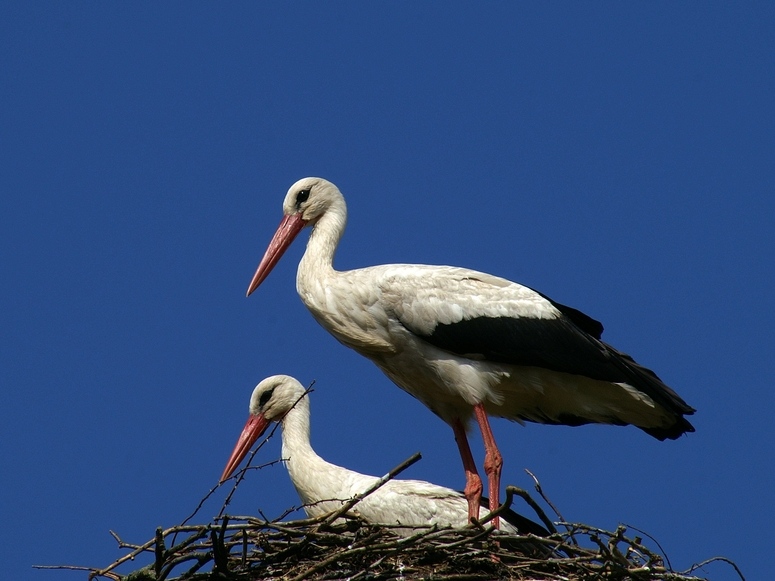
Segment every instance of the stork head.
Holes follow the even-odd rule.
[[[265,379],[256,386],[251,397],[249,411],[250,415],[241,433],[220,479],[221,483],[231,476],[254,444],[263,434],[271,423],[281,421],[290,410],[304,397],[306,390],[295,378],[285,375],[277,375]]]
[[[288,191],[283,203],[283,212],[285,216],[298,215],[304,221],[305,225],[313,224],[332,206],[343,203],[343,197],[336,185],[322,178],[314,177],[306,177],[293,184]]]
[[[324,179],[315,177],[306,177],[293,184],[286,195],[283,205],[283,218],[264,255],[252,279],[247,292],[248,296],[261,284],[302,229],[306,226],[315,224],[330,210],[337,216],[340,222],[339,231],[343,230],[346,219],[346,206],[342,194],[334,184]]]

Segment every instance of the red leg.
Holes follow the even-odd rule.
[[[502,464],[502,456],[497,447],[489,422],[488,417],[483,406],[480,402],[474,406],[474,413],[482,434],[485,451],[484,468],[488,478],[489,506],[491,511],[499,506],[499,499],[500,479]],[[494,527],[499,528],[499,518],[495,517],[492,521]]]
[[[468,502],[468,514],[469,522],[472,517],[479,518],[479,509],[483,486],[480,476],[478,474],[470,448],[467,439],[464,426],[459,419],[455,419],[452,423],[452,427],[462,460],[466,475],[466,485],[464,491],[464,495]]]

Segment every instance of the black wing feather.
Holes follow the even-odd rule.
[[[426,335],[422,338],[440,348],[456,354],[482,358],[493,362],[536,367],[613,382],[626,381],[626,375],[615,366],[611,365],[606,352],[597,340],[580,330],[567,318],[545,319],[522,317],[476,317],[449,324],[438,324],[430,335]]]
[[[679,416],[673,427],[662,429],[646,429],[647,433],[659,439],[674,438],[687,431],[695,431],[690,423],[680,416],[696,411],[685,402],[651,370],[636,363],[632,358],[601,341],[602,324],[574,309],[553,303],[564,315],[555,319],[546,319],[523,317],[479,317],[462,320],[456,323],[436,325],[432,333],[421,337],[436,347],[458,355],[484,359],[499,363],[536,367],[613,383],[626,383],[646,394],[657,403]]]
[[[533,289],[530,289],[548,301],[573,323],[584,332],[598,340],[601,339],[604,328],[603,324],[595,319],[587,315],[581,311],[572,307],[556,302],[549,297]]]

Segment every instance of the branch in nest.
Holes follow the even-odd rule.
[[[335,521],[336,519],[345,514],[359,502],[380,488],[386,483],[394,478],[399,474],[422,458],[421,454],[418,452],[394,468],[382,477],[374,484],[365,491],[355,496],[335,511],[323,521],[323,524],[329,524]]]

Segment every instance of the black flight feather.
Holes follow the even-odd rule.
[[[619,351],[600,340],[603,328],[600,323],[575,309],[553,303],[564,315],[555,319],[545,319],[525,317],[476,317],[449,324],[438,324],[429,335],[422,335],[423,339],[439,348],[461,356],[484,359],[498,363],[536,367],[613,383],[625,383],[641,391],[658,404],[677,416],[674,424],[668,428],[643,428],[647,433],[659,439],[675,439],[683,433],[695,429],[681,416],[695,411],[653,372],[637,363],[628,355]],[[574,425],[587,422],[584,417],[563,417],[563,423]]]

